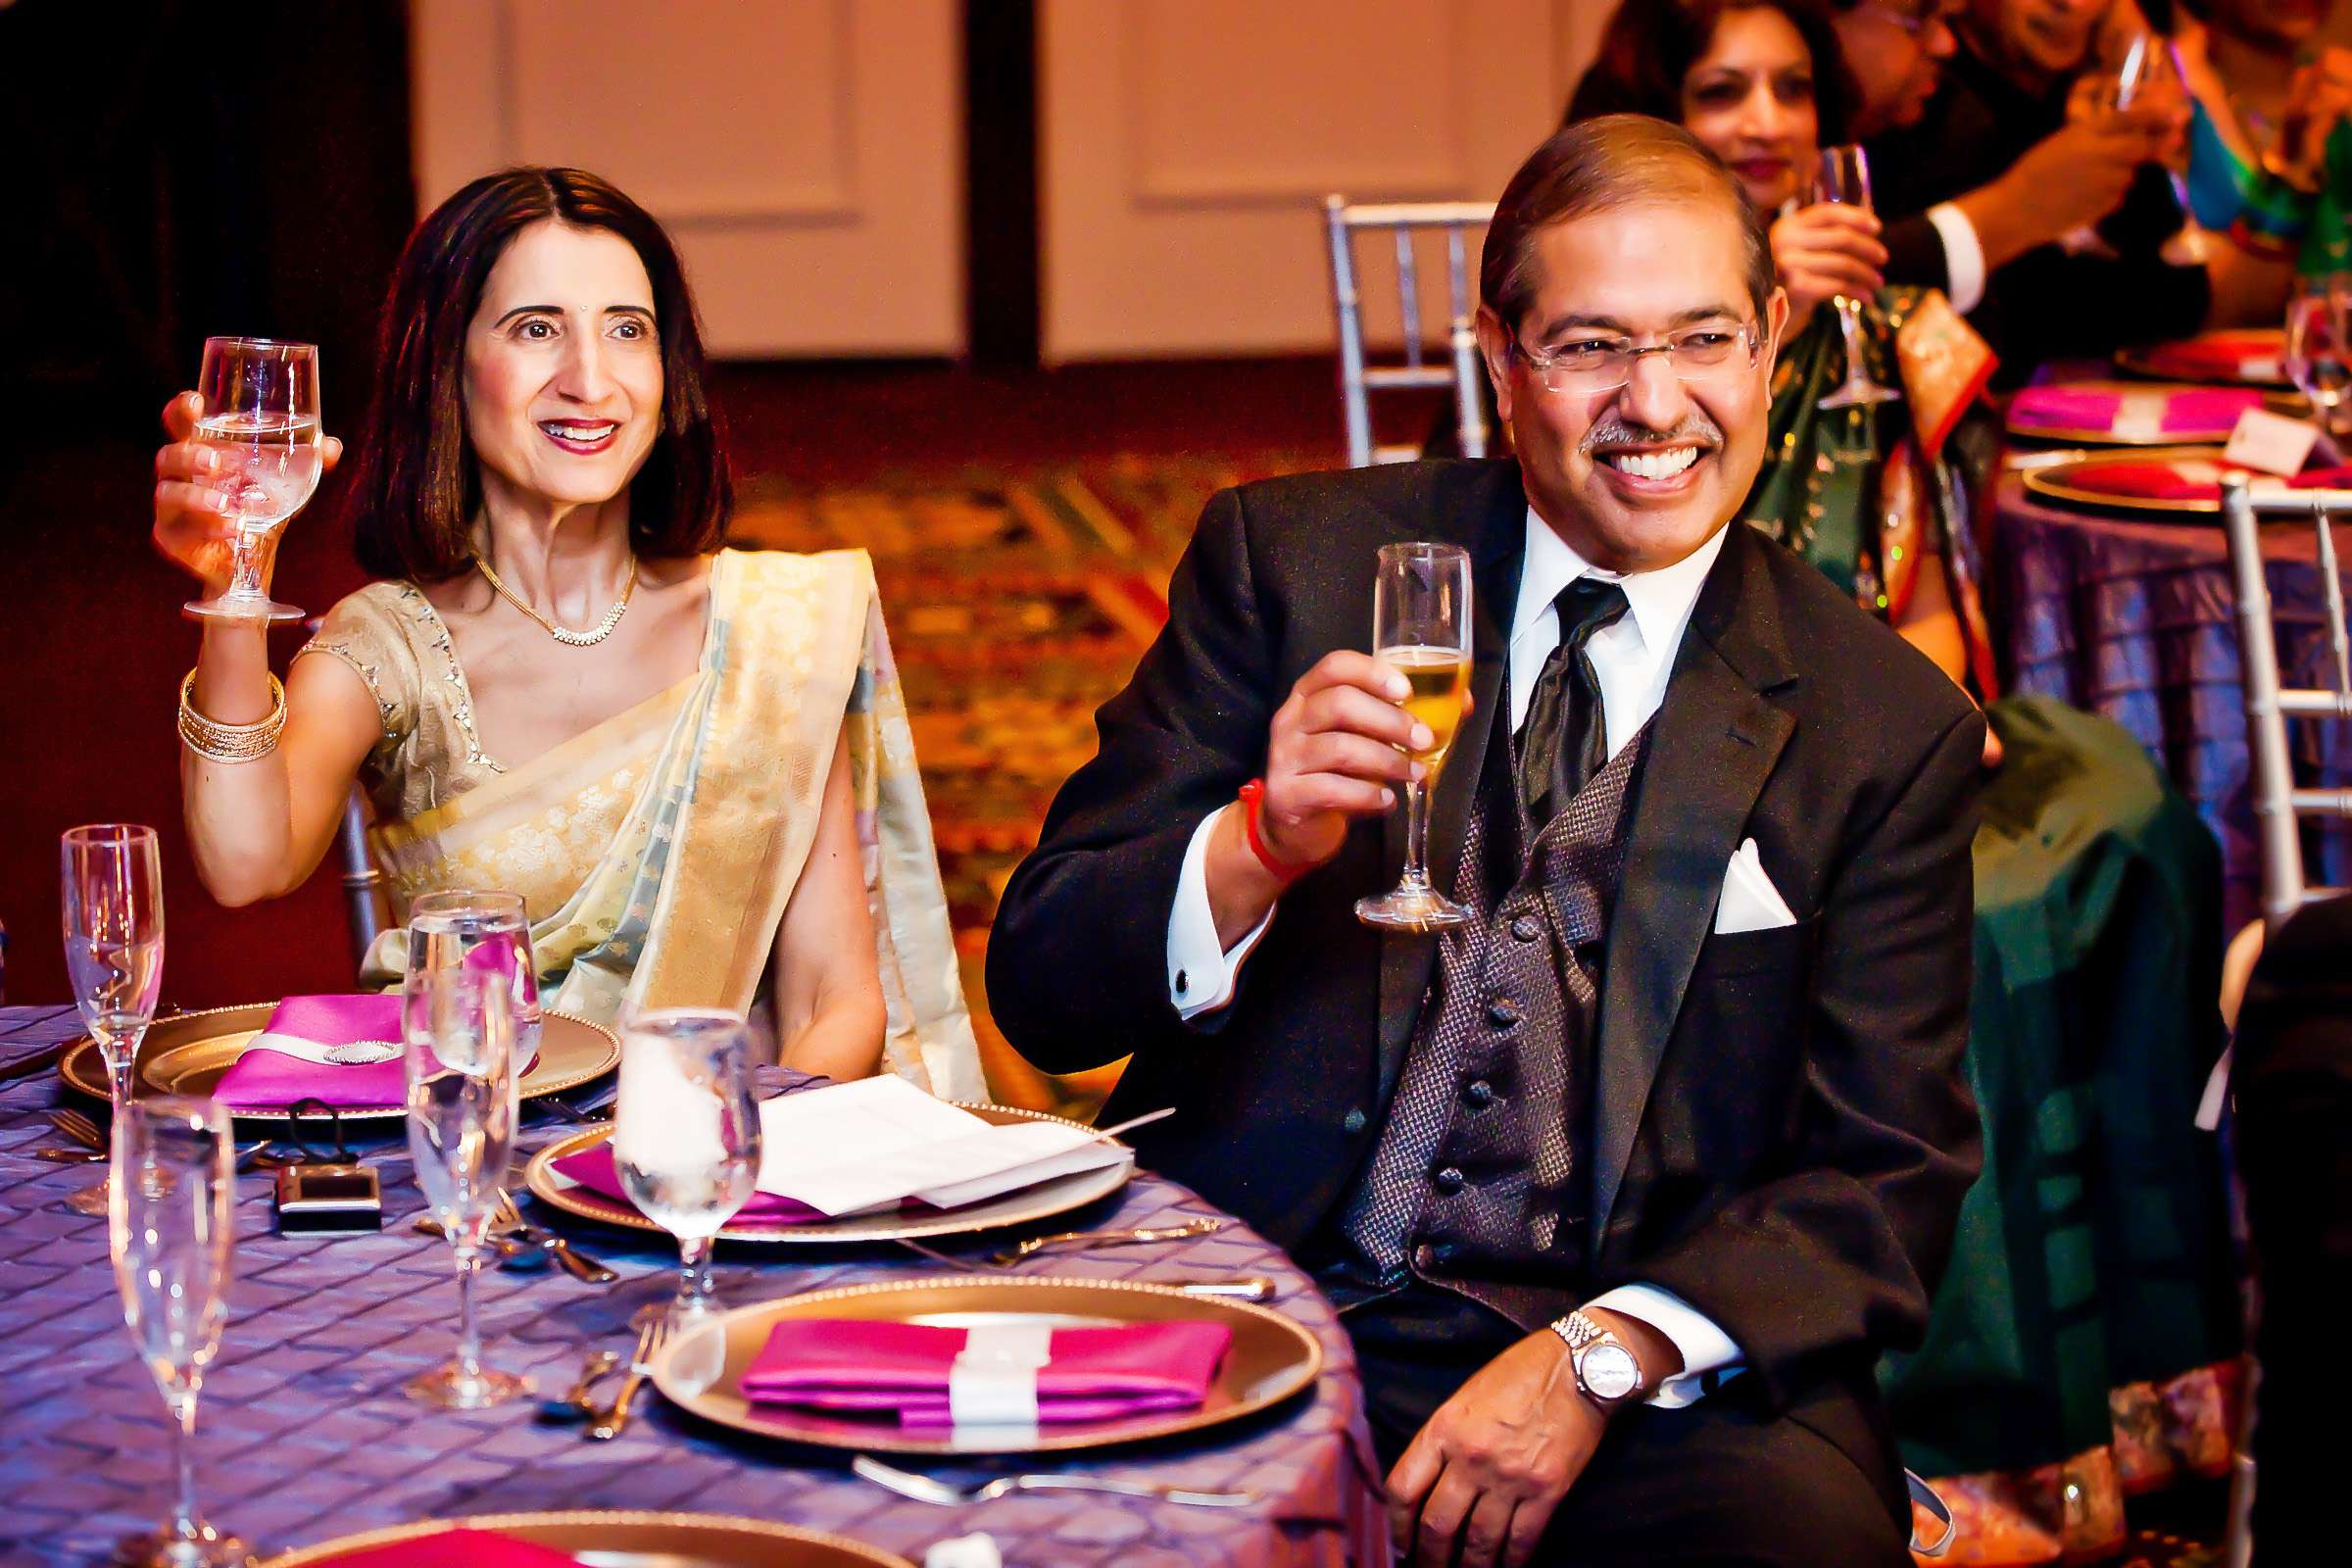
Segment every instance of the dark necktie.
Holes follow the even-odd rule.
[[[1540,827],[1568,803],[1608,760],[1602,697],[1588,649],[1592,636],[1623,615],[1630,607],[1621,586],[1586,574],[1572,582],[1554,599],[1561,634],[1536,680],[1520,739],[1519,786],[1532,820]]]

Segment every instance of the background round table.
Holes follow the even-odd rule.
[[[2220,841],[2224,858],[2226,930],[2234,930],[2258,912],[2260,872],[2232,587],[2224,533],[2218,522],[2153,520],[2061,509],[2030,498],[2019,475],[2009,473],[1998,486],[1992,551],[2011,691],[2045,695],[2105,716],[2128,728],[2155,757]],[[2264,525],[2264,550],[2284,682],[2290,686],[2331,686],[2315,529],[2299,522]],[[2296,722],[2289,727],[2299,783],[2352,786],[2352,725]],[[2307,865],[2328,883],[2352,882],[2352,833],[2343,822],[2306,826]],[[2352,558],[2352,531],[2339,533],[2339,554]]]
[[[385,1225],[377,1235],[281,1237],[272,1232],[269,1173],[239,1177],[236,1273],[220,1358],[208,1378],[198,1421],[198,1490],[208,1518],[268,1552],[423,1517],[560,1508],[674,1509],[761,1517],[838,1533],[920,1561],[930,1544],[977,1531],[993,1536],[1008,1568],[1173,1568],[1177,1565],[1341,1565],[1387,1562],[1389,1535],[1350,1346],[1327,1299],[1277,1248],[1240,1223],[1181,1242],[1044,1252],[1007,1273],[1152,1282],[1268,1274],[1279,1286],[1274,1304],[1318,1338],[1326,1362],[1313,1389],[1261,1415],[1199,1435],[1104,1450],[947,1463],[891,1461],[961,1483],[1001,1470],[1077,1471],[1209,1490],[1256,1489],[1264,1500],[1247,1509],[1206,1509],[1101,1494],[1033,1493],[958,1509],[913,1502],[850,1475],[847,1454],[764,1444],[693,1421],[646,1388],[624,1436],[606,1444],[535,1422],[528,1400],[475,1413],[430,1410],[404,1397],[400,1385],[451,1351],[457,1292],[448,1246],[410,1229],[421,1206],[403,1142],[365,1146],[383,1185]],[[36,1161],[32,1149],[57,1143],[41,1112],[70,1099],[48,1064],[56,1045],[81,1032],[68,1009],[2,1007],[0,1020],[0,1563],[103,1564],[115,1541],[159,1520],[170,1494],[167,1416],[125,1332],[102,1220],[74,1214],[61,1200],[97,1168]],[[567,1387],[590,1347],[628,1350],[630,1311],[674,1290],[676,1251],[666,1238],[557,1219],[569,1237],[624,1276],[609,1289],[579,1284],[561,1271],[483,1271],[476,1303],[491,1363],[533,1375],[543,1395]],[[729,1305],[848,1283],[954,1272],[895,1247],[769,1248],[720,1243],[718,1291]],[[1140,1171],[1122,1192],[1048,1228],[1155,1226],[1219,1211],[1179,1185]],[[540,1111],[525,1138],[530,1149],[574,1128]],[[936,1242],[974,1254],[1004,1244],[1002,1235]]]

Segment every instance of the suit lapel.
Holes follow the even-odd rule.
[[[1514,466],[1493,501],[1483,510],[1475,535],[1461,540],[1472,553],[1473,667],[1471,681],[1472,707],[1458,730],[1430,804],[1429,851],[1431,881],[1442,890],[1451,889],[1458,866],[1470,804],[1485,764],[1487,748],[1495,730],[1507,662],[1509,625],[1515,609],[1524,549],[1527,503]],[[1376,1104],[1385,1104],[1398,1075],[1438,949],[1435,937],[1383,932],[1379,997],[1380,1050]],[[1383,888],[1394,884],[1403,863],[1406,830],[1401,808],[1384,817]]]
[[[1795,724],[1787,711],[1762,695],[1796,679],[1781,633],[1776,591],[1761,551],[1772,548],[1737,520],[1696,603],[1654,725],[1607,940],[1597,1041],[1592,1197],[1594,1246],[1599,1247],[1624,1178],[1636,1135],[1700,949],[1709,935],[1726,869],[1759,795]]]

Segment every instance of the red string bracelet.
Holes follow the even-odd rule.
[[[1265,788],[1263,778],[1251,778],[1240,788],[1239,798],[1245,808],[1246,838],[1252,853],[1269,872],[1286,883],[1296,880],[1314,867],[1310,865],[1286,862],[1272,853],[1261,835],[1259,818]]]

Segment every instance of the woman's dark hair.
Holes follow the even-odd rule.
[[[1568,106],[1563,123],[1614,113],[1639,113],[1680,123],[1683,119],[1683,83],[1692,65],[1704,54],[1723,16],[1734,11],[1767,8],[1781,12],[1798,31],[1811,57],[1821,145],[1828,146],[1846,141],[1859,101],[1859,90],[1845,64],[1826,0],[1623,0],[1605,28],[1593,63],[1580,80]]]
[[[471,560],[471,523],[482,494],[477,464],[466,437],[463,392],[466,337],[489,273],[520,230],[545,220],[613,232],[631,245],[651,280],[664,379],[660,430],[630,488],[630,546],[640,557],[658,559],[704,554],[721,545],[734,503],[722,430],[705,391],[706,357],[696,313],[676,252],[656,220],[610,183],[581,170],[520,167],[475,179],[438,206],[414,231],[396,266],[382,319],[373,395],[345,505],[360,564],[372,575],[433,582],[460,574]]]

